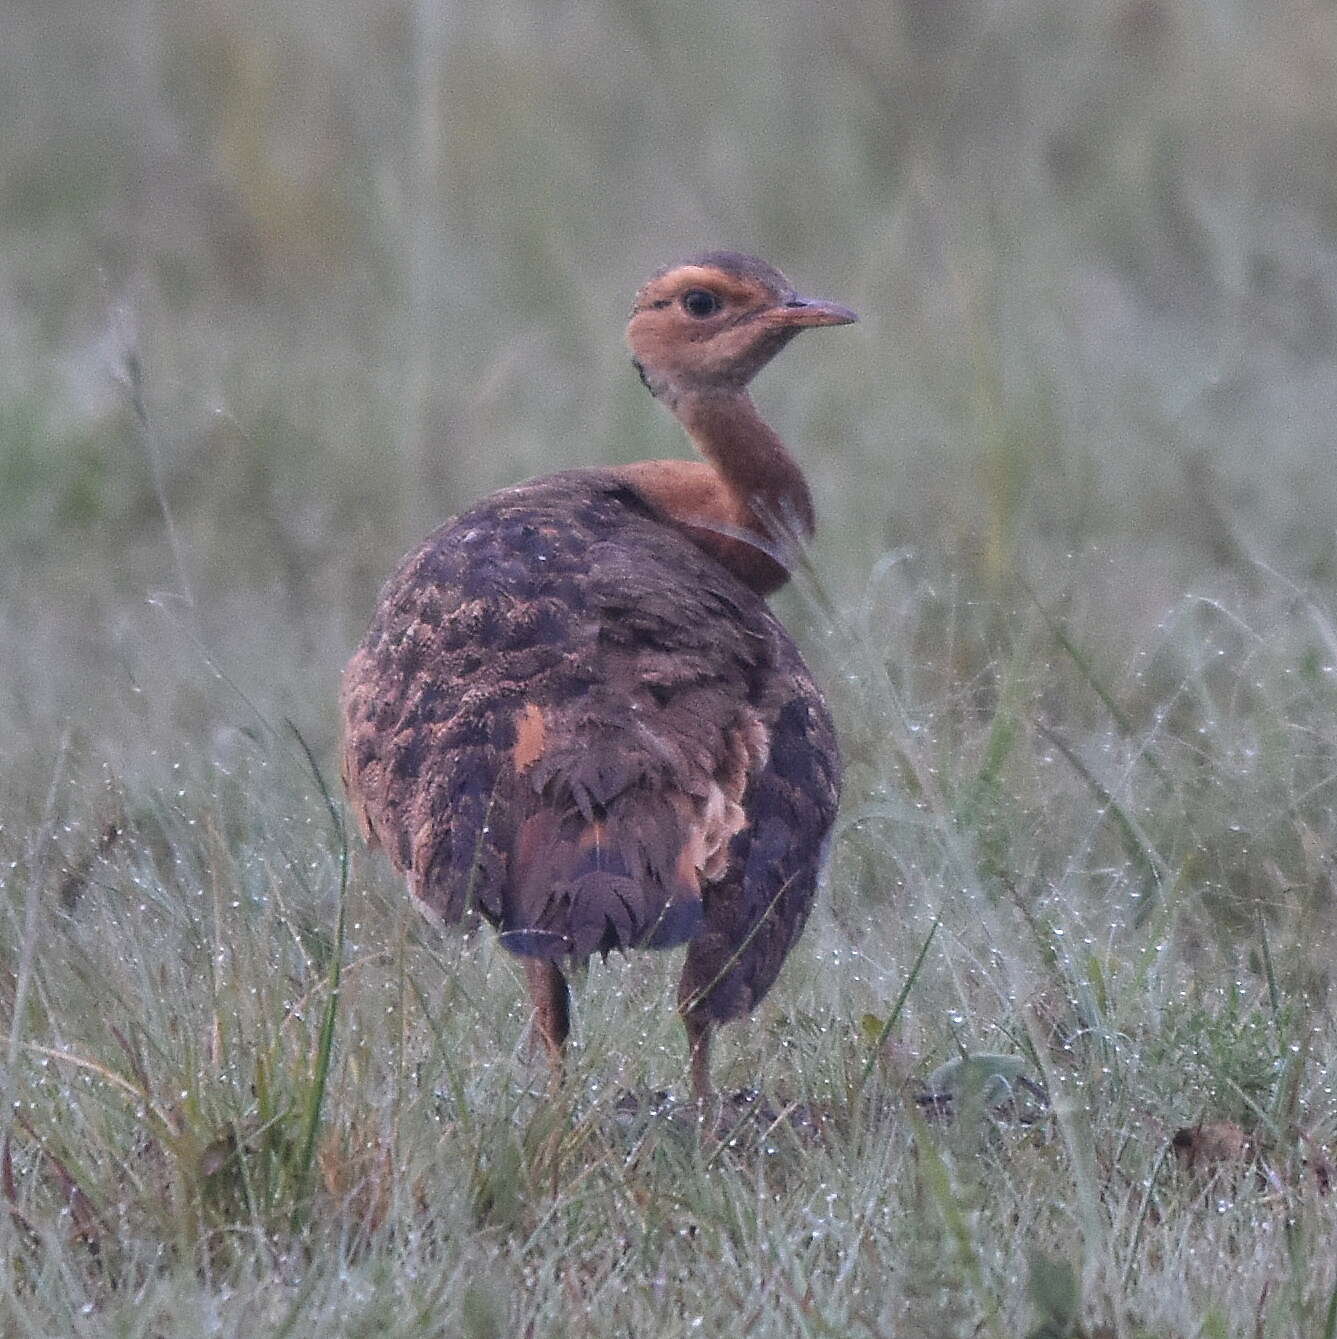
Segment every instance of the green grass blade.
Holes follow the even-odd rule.
[[[856,1103],[871,1075],[882,1047],[899,1019],[910,992],[919,976],[931,945],[942,921],[942,916],[940,912],[935,918],[890,1012],[880,1028],[871,1046],[869,1054],[855,1088],[852,1101]]]
[[[339,882],[337,919],[330,964],[327,1001],[323,1013],[314,1069],[308,1089],[306,1107],[302,1118],[299,1148],[296,1165],[296,1189],[292,1217],[295,1231],[303,1221],[333,1053],[333,1046],[340,999],[341,977],[346,931],[349,858],[345,824],[326,784],[318,764],[304,737],[292,722],[287,723],[305,754],[330,816],[339,849]]]
[[[1337,1282],[1335,1282],[1329,1298],[1321,1339],[1337,1339]]]

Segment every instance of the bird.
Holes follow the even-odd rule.
[[[341,779],[368,845],[382,848],[428,919],[445,926],[479,913],[523,964],[536,1035],[560,1084],[571,1022],[566,970],[609,952],[687,946],[676,1003],[685,1029],[692,1096],[711,1099],[710,1045],[718,1026],[749,1014],[772,987],[811,910],[839,798],[841,761],[831,714],[795,643],[766,602],[787,580],[816,520],[802,469],[750,397],[749,383],[801,331],[856,322],[849,307],[803,296],[769,263],[734,251],[709,251],[656,271],[637,292],[626,333],[635,368],[647,390],[682,424],[698,455],[557,472],[493,492],[442,525],[405,559],[383,588],[370,626],[343,673]]]

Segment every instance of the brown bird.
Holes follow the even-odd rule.
[[[551,474],[492,494],[432,533],[384,587],[371,628],[347,667],[342,686],[344,784],[369,842],[382,846],[428,917],[449,924],[474,908],[498,929],[503,946],[523,958],[540,1036],[559,1074],[570,1020],[563,964],[615,949],[688,947],[677,1000],[688,1036],[694,1094],[709,1095],[709,1047],[714,1026],[750,1012],[769,990],[807,918],[838,798],[840,762],[829,712],[794,643],[764,602],[787,578],[795,548],[815,527],[811,497],[800,469],[746,391],[755,374],[802,329],[854,322],[847,307],[799,297],[778,270],[748,255],[713,251],[656,273],[636,295],[627,336],[645,386],[677,416],[704,460],[658,460]]]

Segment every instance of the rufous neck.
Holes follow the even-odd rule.
[[[759,535],[773,542],[810,539],[815,530],[815,516],[810,492],[799,466],[774,430],[763,420],[746,390],[724,392],[693,392],[680,395],[671,408],[704,458],[714,467],[735,502],[737,514],[747,517]]]

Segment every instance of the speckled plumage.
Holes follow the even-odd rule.
[[[426,912],[442,922],[456,921],[472,906],[500,930],[507,947],[526,956],[554,958],[690,942],[680,998],[718,1022],[746,1013],[767,993],[806,919],[837,797],[839,762],[830,717],[791,639],[763,601],[608,470],[556,474],[493,494],[436,531],[390,578],[373,624],[344,675],[344,779],[365,833],[387,853]]]
[[[559,1076],[570,1022],[563,964],[597,953],[688,944],[677,1004],[688,1035],[694,1093],[710,1096],[709,1053],[714,1025],[749,1012],[770,988],[806,921],[836,806],[840,767],[830,716],[791,639],[766,606],[816,522],[802,470],[754,406],[747,388],[755,373],[804,329],[853,323],[855,314],[837,303],[800,297],[780,272],[755,258],[716,250],[655,273],[636,294],[627,339],[643,383],[680,421],[702,457],[554,474],[491,495],[433,533],[391,579],[343,681],[344,783],[368,839],[384,848],[423,909],[443,924],[477,910],[523,961],[538,1033]]]

